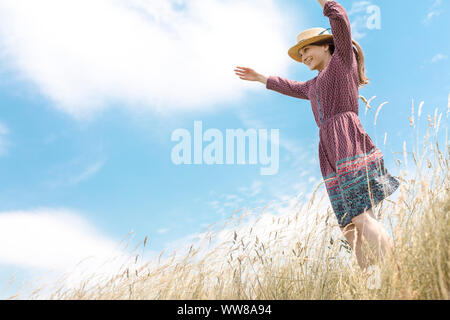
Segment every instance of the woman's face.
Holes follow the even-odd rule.
[[[326,66],[327,63],[330,56],[329,49],[329,44],[321,45],[315,45],[311,44],[300,49],[299,53],[302,57],[302,62],[312,70],[323,70]]]

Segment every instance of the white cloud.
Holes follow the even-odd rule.
[[[209,194],[214,200],[207,201],[206,204],[214,209],[215,213],[221,216],[222,219],[225,219],[232,214],[250,206],[254,205],[258,200],[256,196],[260,195],[263,189],[263,182],[259,180],[255,180],[247,186],[240,186],[236,187],[236,194],[224,193],[218,194],[212,189]]]
[[[424,20],[423,19],[423,23],[428,24],[434,17],[438,16],[442,13],[442,9],[440,8],[442,4],[442,0],[435,0],[427,12],[427,14]]]
[[[439,61],[444,60],[448,58],[448,56],[440,53],[438,54],[436,54],[431,60],[432,63],[435,63]]]
[[[444,54],[440,53],[439,53],[435,55],[430,59],[425,60],[423,64],[420,65],[420,69],[423,70],[428,65],[437,63],[444,60],[448,59],[448,56]]]
[[[88,257],[106,258],[112,255],[120,253],[117,249],[117,244],[111,239],[103,235],[76,212],[65,209],[51,209],[46,208],[37,210],[0,212],[0,263],[32,268],[37,268],[49,270],[63,270],[68,268]]]
[[[165,234],[169,232],[170,230],[170,228],[161,228],[157,230],[157,233],[160,234]]]
[[[7,153],[8,143],[6,139],[6,137],[9,133],[9,128],[8,130],[7,126],[0,122],[0,156],[4,155]]]
[[[72,178],[71,181],[72,184],[77,184],[92,177],[94,175],[102,168],[105,163],[105,159],[100,161],[96,161],[95,163],[91,164],[80,173]]]
[[[254,197],[259,194],[261,193],[263,184],[262,181],[258,180],[254,180],[256,181],[253,181],[250,187],[239,187],[238,190],[240,192],[248,197]]]
[[[50,169],[46,178],[43,182],[45,186],[54,188],[65,187],[72,187],[77,185],[82,182],[92,178],[102,169],[106,162],[106,160],[103,155],[93,155],[93,151],[87,155],[80,155],[66,162],[57,164]],[[91,159],[94,157],[98,159]]]
[[[91,285],[95,285],[95,281],[104,281],[119,273],[125,267],[130,266],[133,259],[129,254],[119,247],[119,243],[109,237],[104,235],[78,213],[72,210],[62,209],[43,208],[33,210],[0,212],[0,266],[19,268],[27,271],[29,275],[24,279],[43,289],[40,296],[45,298],[46,294],[52,292],[52,287],[64,286],[66,288],[72,288],[79,286],[81,282],[91,278]],[[40,279],[30,279],[38,275],[40,275]],[[139,267],[140,263],[133,266]],[[30,294],[21,292],[21,294]]]
[[[254,85],[246,83],[234,75],[233,68],[238,65],[248,65],[264,73],[273,70],[284,71],[289,61],[285,53],[292,41],[286,38],[286,26],[290,13],[281,13],[272,0],[253,1],[231,0],[193,0],[185,1],[163,0],[125,0],[105,1],[68,0],[64,1],[48,0],[35,1],[15,0],[5,0],[0,3],[0,53],[4,64],[19,72],[20,78],[34,84],[38,90],[53,101],[55,107],[76,117],[89,116],[113,103],[125,104],[129,108],[146,108],[163,113],[170,113],[177,110],[203,110],[211,108],[216,103],[224,103],[240,96],[245,89],[257,89]]]

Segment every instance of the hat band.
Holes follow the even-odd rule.
[[[331,31],[331,28],[328,28],[324,30],[317,35],[322,35],[324,33],[329,30]]]
[[[328,28],[320,32],[317,36],[321,35],[328,31],[329,29],[331,32],[331,28]],[[309,39],[303,39],[299,41],[298,44],[299,44]]]

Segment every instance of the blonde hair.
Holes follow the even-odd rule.
[[[369,82],[369,77],[368,79],[365,73],[365,60],[364,53],[359,43],[354,40],[352,40],[353,46],[354,44],[353,50],[355,54],[358,64],[359,83],[359,87],[366,86]]]
[[[368,79],[365,73],[365,60],[364,53],[359,43],[354,40],[352,40],[353,46],[353,51],[356,57],[358,65],[359,85],[359,87],[362,87],[368,84],[369,84],[369,77]],[[310,44],[313,45],[320,45],[329,44],[330,53],[333,54],[335,49],[334,43],[332,39],[329,39],[321,41],[314,43]]]

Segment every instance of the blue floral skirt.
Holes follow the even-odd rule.
[[[389,174],[385,168],[382,152],[376,147],[373,147],[369,152],[337,161],[336,166],[336,172],[329,175],[324,178],[327,191],[334,211],[340,227],[344,227],[350,223],[354,217],[375,206],[384,199],[388,197],[398,189],[400,182]]]

